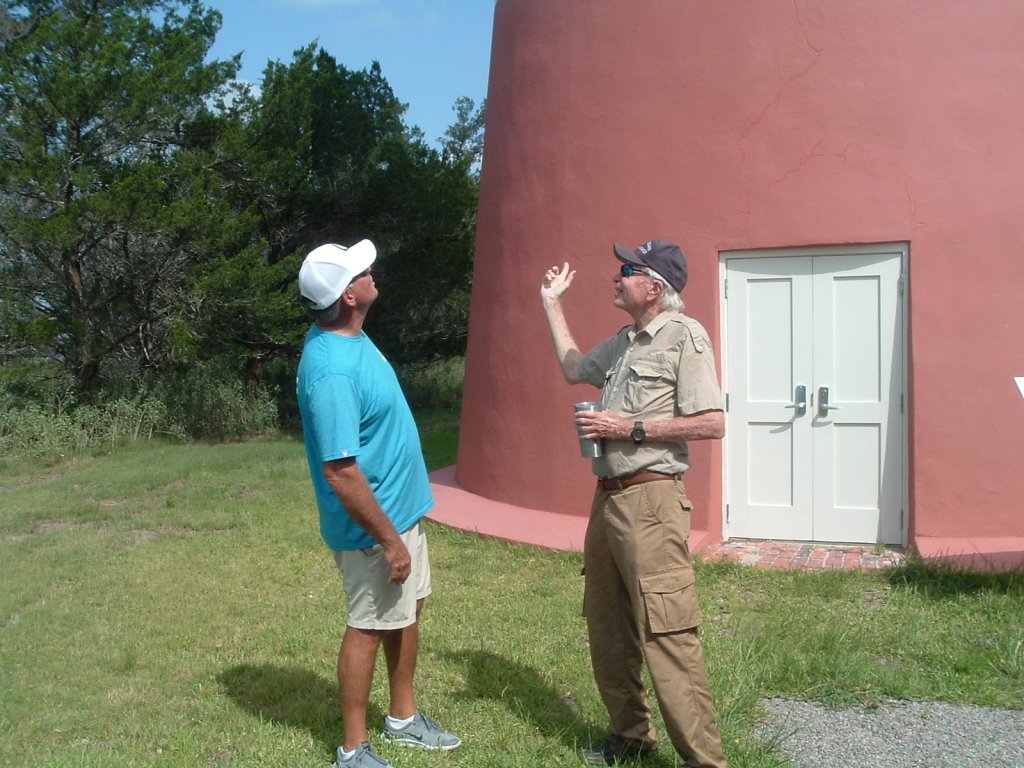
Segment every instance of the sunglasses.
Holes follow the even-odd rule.
[[[621,266],[619,271],[621,276],[625,278],[631,277],[635,274],[639,274],[649,276],[649,272],[639,267],[629,263],[623,263]]]

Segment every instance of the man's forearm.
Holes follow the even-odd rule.
[[[543,300],[543,305],[556,355],[567,383],[576,383],[580,381],[577,370],[582,355],[569,329],[561,303],[557,300]]]
[[[606,439],[622,441],[630,440],[635,421],[642,419],[647,442],[682,442],[699,440],[718,439],[724,436],[725,424],[723,411],[710,410],[688,415],[671,418],[650,420],[608,411],[598,411],[589,415],[577,413],[577,422],[582,437],[593,439]]]
[[[394,525],[382,509],[362,471],[353,459],[343,459],[323,463],[325,476],[350,518],[354,521],[381,546],[384,557],[390,569],[390,582],[397,584],[404,583],[411,572],[411,559],[410,554]]]
[[[341,460],[324,463],[325,476],[349,517],[371,536],[376,541],[385,546],[389,546],[400,540],[396,529],[379,504],[365,476],[354,460]]]
[[[644,421],[644,426],[648,441],[680,442],[723,438],[725,430],[724,413],[718,410],[661,420]]]

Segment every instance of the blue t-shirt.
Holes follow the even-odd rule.
[[[327,546],[335,550],[352,550],[374,545],[374,540],[350,518],[324,476],[323,462],[354,457],[386,515],[400,533],[406,531],[433,508],[433,500],[416,425],[393,369],[364,332],[353,338],[326,331],[314,325],[307,334],[297,374],[297,393],[308,463],[319,509],[321,534]]]

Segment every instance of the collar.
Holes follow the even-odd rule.
[[[634,327],[628,332],[629,340],[634,341],[637,336],[645,333],[652,337],[656,335],[660,329],[673,320],[674,313],[663,311],[657,315],[643,328],[638,330]]]

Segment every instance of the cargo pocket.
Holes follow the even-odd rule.
[[[648,628],[654,634],[670,633],[693,628],[701,624],[702,618],[696,595],[694,571],[688,566],[681,566],[664,571],[640,577],[640,586],[646,610]]]

